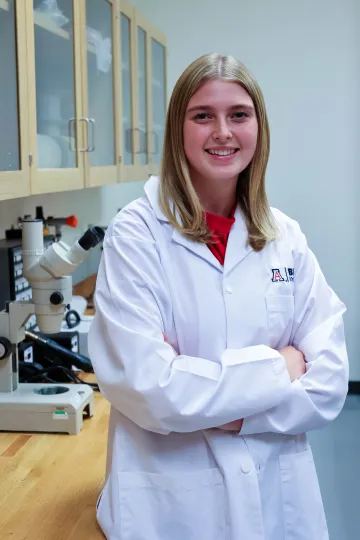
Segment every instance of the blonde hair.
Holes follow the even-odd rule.
[[[237,187],[237,197],[245,219],[248,232],[248,242],[255,251],[260,251],[266,243],[276,238],[276,225],[269,206],[265,190],[265,175],[270,149],[270,138],[269,127],[263,95],[257,82],[244,65],[231,56],[223,56],[213,53],[201,57],[193,62],[182,74],[175,85],[169,104],[166,121],[159,198],[161,209],[174,227],[191,240],[203,243],[209,242],[211,236],[204,219],[203,208],[192,184],[184,148],[183,127],[188,103],[197,90],[207,81],[218,79],[239,83],[249,94],[254,104],[259,127],[257,145],[252,161],[239,176]]]

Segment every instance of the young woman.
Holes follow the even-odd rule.
[[[252,75],[235,58],[209,54],[191,64],[177,82],[168,108],[161,177],[148,180],[144,196],[128,205],[115,218],[107,231],[96,289],[96,313],[89,337],[89,350],[101,390],[111,404],[106,482],[97,507],[98,522],[109,540],[322,540],[329,538],[312,454],[304,432],[323,427],[340,413],[347,393],[348,367],[342,320],[345,307],[328,285],[297,223],[277,210],[269,208],[265,192],[265,174],[269,153],[269,128],[262,94]]]

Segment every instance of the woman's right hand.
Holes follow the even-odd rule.
[[[298,379],[306,373],[306,365],[304,357],[302,353],[292,346],[286,346],[278,351],[285,359],[289,375],[292,383],[296,379]]]

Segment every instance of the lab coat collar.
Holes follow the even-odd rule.
[[[169,221],[162,211],[160,207],[159,200],[159,191],[160,181],[159,177],[155,176],[150,176],[149,180],[145,183],[144,189],[145,193],[156,216],[159,220],[167,222]]]
[[[198,256],[205,260],[225,275],[229,275],[234,268],[250,254],[254,250],[251,246],[247,245],[248,233],[245,220],[238,205],[234,214],[235,222],[231,228],[228,240],[225,257],[224,265],[223,267],[210,250],[207,245],[192,241],[183,235],[178,231],[175,228],[172,235],[172,240],[184,246]]]
[[[223,267],[206,245],[190,240],[174,228],[172,235],[173,241],[181,245],[206,261],[219,271],[228,274],[253,250],[251,246],[247,246],[248,233],[243,215],[238,206],[234,214],[235,220],[229,235],[224,265]],[[151,176],[144,187],[145,193],[157,218],[161,221],[167,222],[169,221],[160,208],[158,196],[160,180],[155,176]]]

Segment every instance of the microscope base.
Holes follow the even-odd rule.
[[[90,386],[78,384],[39,384],[23,383],[13,392],[0,393],[0,431],[38,432],[78,434],[83,426],[83,414],[84,410],[90,418],[94,413],[94,392]]]

